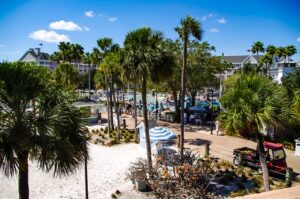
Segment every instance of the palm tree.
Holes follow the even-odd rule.
[[[113,96],[113,100],[115,109],[115,111],[117,118],[117,127],[118,137],[118,141],[120,141],[120,124],[118,106],[116,101],[114,85],[115,85],[115,80],[117,75],[119,75],[120,67],[120,56],[119,52],[115,51],[116,52],[110,52],[105,56],[104,60],[100,65],[100,70],[101,70],[110,77],[109,80],[110,78],[111,95]]]
[[[264,63],[266,68],[265,67],[267,75],[270,75],[270,69],[269,65],[273,63],[273,59],[271,55],[268,53],[267,53],[262,57],[261,62],[262,63]]]
[[[202,31],[201,26],[199,22],[193,18],[189,16],[185,17],[187,18],[181,20],[180,25],[182,26],[174,28],[176,29],[174,30],[179,34],[179,38],[182,40],[184,48],[183,49],[183,63],[181,79],[181,135],[181,139],[180,143],[181,143],[180,149],[181,161],[183,161],[184,138],[184,110],[185,90],[187,63],[188,54],[187,50],[189,41],[189,37],[192,36],[196,38],[197,40],[201,40],[202,36]]]
[[[54,70],[53,74],[52,74],[56,82],[56,83],[67,86],[75,86],[78,80],[78,76],[79,74],[77,69],[72,64],[66,63],[62,63]]]
[[[81,45],[77,44],[71,44],[71,52],[72,60],[76,62],[74,63],[78,63],[80,61],[84,54],[84,49]]]
[[[85,52],[87,53],[81,55],[82,58],[81,58],[83,62],[84,63],[88,64],[88,89],[89,91],[88,98],[90,101],[91,87],[91,65],[90,67],[91,61],[91,56],[89,52]]]
[[[273,45],[268,45],[266,49],[266,54],[267,52],[270,56],[271,54],[272,60],[273,61],[274,56],[277,52],[277,48]]]
[[[119,45],[117,44],[113,44],[113,42],[111,38],[107,38],[105,37],[98,40],[97,41],[98,48],[100,49],[100,53],[102,54],[102,59],[104,59],[107,54],[107,53],[112,52],[119,48]],[[107,105],[108,113],[109,129],[114,129],[113,124],[112,104],[112,95],[111,91],[109,96],[108,96],[107,97]],[[106,88],[107,96],[108,94],[109,83],[109,81],[108,77],[105,77],[107,84],[107,90]]]
[[[263,137],[261,133],[263,125],[272,125],[278,128],[283,128],[290,124],[287,123],[298,120],[297,115],[290,107],[290,102],[286,90],[282,87],[274,83],[268,78],[250,73],[251,74],[242,75],[236,79],[232,87],[228,90],[227,90],[221,100],[225,110],[219,115],[220,127],[228,134],[239,134],[247,129],[249,133],[253,133],[257,137],[258,150],[261,167],[263,174],[264,187],[266,191],[269,191],[269,177],[268,168],[266,162],[266,156],[263,145]]]
[[[295,55],[297,52],[297,50],[295,46],[291,45],[290,45],[285,48],[286,50],[286,54],[288,62],[288,66],[289,65],[289,61],[291,56]]]
[[[276,55],[277,54],[279,59],[279,63],[280,63],[280,59],[283,57],[286,57],[287,56],[286,49],[287,48],[282,47],[278,47],[276,51]],[[284,63],[285,65],[285,60]]]
[[[72,48],[70,43],[68,42],[60,42],[58,46],[59,50],[59,52],[61,56],[63,62],[67,61],[70,62],[72,58],[71,50]]]
[[[151,149],[149,133],[149,129],[147,113],[147,102],[146,98],[147,90],[147,80],[151,75],[154,71],[158,69],[160,60],[161,52],[160,46],[164,35],[160,32],[154,31],[148,27],[144,27],[133,31],[127,34],[124,43],[125,49],[124,61],[127,66],[131,66],[130,71],[140,78],[142,86],[142,92],[143,114],[145,130],[146,144],[148,165],[150,172],[152,167]]]
[[[259,57],[259,52],[264,52],[264,46],[262,42],[259,41],[255,42],[252,46],[251,51],[252,53],[256,53],[257,55],[257,60],[258,64],[260,62]]]
[[[29,199],[28,159],[36,160],[40,168],[47,172],[52,170],[56,176],[67,175],[73,172],[82,163],[87,155],[86,142],[85,136],[83,132],[83,125],[82,114],[73,104],[73,100],[64,88],[53,83],[49,72],[44,68],[33,64],[19,63],[4,63],[0,64],[0,99],[1,103],[0,110],[0,168],[4,171],[5,175],[10,176],[15,175],[18,171],[19,179],[19,199]],[[27,107],[35,100],[35,109],[31,110]]]

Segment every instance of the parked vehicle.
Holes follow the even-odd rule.
[[[286,155],[282,144],[275,143],[269,142],[264,142],[264,149],[265,149],[267,165],[270,172],[276,173],[280,173],[284,174],[287,170]],[[234,154],[233,163],[234,165],[239,166],[248,166],[257,169],[259,173],[262,173],[262,169],[261,169],[258,151],[254,149],[246,147],[241,147],[243,148],[234,149],[233,154]]]

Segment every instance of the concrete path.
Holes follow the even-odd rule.
[[[241,197],[237,197],[234,199],[300,199],[300,187],[298,186],[293,187],[284,189],[283,189],[267,192],[260,193],[256,194],[253,194]]]
[[[200,127],[187,125],[185,128],[185,147],[190,149],[195,150],[204,155],[205,144],[210,142],[211,153],[212,155],[225,160],[232,162],[233,158],[233,150],[237,148],[244,147],[256,148],[256,142],[232,136],[222,135],[217,136],[215,130],[213,131],[213,135],[209,134],[211,133],[209,126],[206,130],[204,127]],[[287,166],[293,168],[295,175],[295,180],[300,182],[300,158],[296,157],[293,151],[285,149],[287,157]],[[178,135],[180,134],[180,124],[158,121],[158,125],[165,127],[171,130]],[[127,128],[132,129],[134,128],[134,120],[131,115],[124,117],[124,114],[122,119],[126,119]],[[140,121],[144,118],[138,116],[138,121]]]

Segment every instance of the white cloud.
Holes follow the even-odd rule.
[[[207,16],[204,16],[200,18],[202,19],[200,20],[205,21],[207,18]]]
[[[113,22],[117,20],[117,17],[113,17],[109,18],[109,21]]]
[[[219,32],[220,32],[220,30],[216,28],[212,28],[208,30],[211,32],[216,32],[214,33]]]
[[[49,24],[49,28],[51,29],[60,30],[77,31],[82,31],[82,28],[78,25],[75,23],[71,21],[67,21],[69,22],[62,20],[54,22],[53,22]]]
[[[48,31],[41,29],[43,30],[40,30],[30,33],[29,38],[31,38],[35,40],[39,40],[51,43],[68,42],[70,41],[70,38],[67,36],[69,35],[59,34],[54,31]]]
[[[221,24],[225,24],[227,21],[223,18],[221,18],[216,21]]]
[[[85,14],[85,16],[92,18],[96,15],[95,14],[93,11],[87,11],[83,14]]]
[[[207,16],[211,18],[215,15],[211,13]]]
[[[90,31],[90,28],[89,28],[85,26],[83,27],[85,31]]]
[[[297,41],[300,42],[300,37],[299,38],[298,36]]]

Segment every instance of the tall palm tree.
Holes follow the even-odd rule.
[[[270,75],[270,66],[273,62],[273,60],[272,56],[268,53],[267,53],[262,57],[261,62],[262,63],[264,63],[266,68],[265,67],[267,75]]]
[[[290,108],[290,101],[284,88],[276,84],[266,77],[252,74],[243,75],[236,79],[232,87],[228,90],[226,90],[225,95],[222,97],[221,102],[225,110],[219,115],[220,126],[227,134],[239,134],[246,129],[255,135],[257,139],[259,157],[262,170],[265,191],[269,191],[269,177],[268,168],[266,162],[266,156],[263,144],[263,138],[261,131],[264,125],[272,125],[278,128],[283,128],[290,124],[289,122],[297,121],[297,113]]]
[[[160,32],[154,31],[148,27],[144,27],[133,31],[127,34],[124,42],[125,50],[124,49],[125,55],[124,61],[127,66],[131,66],[130,71],[140,77],[142,86],[142,92],[143,114],[145,130],[146,144],[147,154],[148,166],[151,172],[152,165],[151,150],[148,121],[147,110],[147,102],[146,98],[147,90],[147,80],[155,70],[159,70],[158,69],[161,53],[160,46],[164,35]]]
[[[71,44],[71,54],[72,58],[71,59],[77,63],[80,61],[84,54],[84,48],[79,44]]]
[[[54,84],[47,69],[32,64],[24,63],[2,63],[0,66],[0,99],[1,103],[0,110],[0,167],[7,176],[14,175],[18,172],[19,178],[19,199],[29,199],[29,190],[28,159],[36,160],[38,167],[47,172],[53,171],[55,175],[67,175],[73,172],[84,160],[87,153],[85,136],[83,132],[83,125],[82,114],[73,104],[74,101],[66,91],[60,86]],[[35,109],[31,111],[28,107],[32,101],[35,101]]]
[[[88,89],[89,91],[88,98],[90,101],[91,87],[91,64],[90,66],[91,62],[91,54],[89,52],[85,52],[87,53],[81,55],[83,63],[88,64]]]
[[[117,44],[113,44],[113,42],[111,38],[107,38],[105,37],[98,40],[97,41],[98,48],[99,48],[102,55],[102,60],[108,54],[106,53],[112,52],[119,48],[119,45]],[[112,103],[112,95],[111,91],[109,97],[108,95],[107,98],[108,117],[109,125],[110,129],[114,130],[113,123],[113,119]],[[107,96],[108,94],[108,89],[110,84],[108,83],[110,78],[106,77],[105,78],[107,82],[107,87],[106,92],[107,90]]]
[[[115,52],[110,52],[105,56],[104,60],[100,65],[100,71],[101,69],[104,73],[108,75],[110,80],[111,94],[113,98],[114,106],[117,119],[117,127],[118,137],[118,141],[120,141],[120,123],[119,116],[118,105],[116,101],[115,92],[114,85],[115,87],[115,80],[119,74],[120,68],[120,55],[118,51],[116,49]]]
[[[274,56],[277,52],[277,48],[273,45],[268,45],[266,49],[266,54],[267,52],[270,56],[271,54],[272,60],[273,61]]]
[[[257,57],[257,61],[258,63],[260,62],[259,57],[259,52],[264,52],[264,46],[262,42],[258,41],[256,42],[252,45],[251,50],[252,53],[256,53]]]
[[[62,63],[54,70],[53,74],[52,74],[56,82],[57,83],[66,86],[75,86],[78,80],[78,76],[79,74],[77,69],[72,64],[66,63]]]
[[[181,161],[183,161],[184,138],[184,106],[186,82],[186,78],[187,62],[188,54],[187,50],[190,36],[194,36],[197,40],[201,40],[202,36],[202,31],[203,33],[201,26],[199,22],[190,16],[185,17],[187,18],[181,20],[180,24],[181,26],[180,27],[176,27],[175,30],[178,34],[180,39],[182,40],[184,48],[183,49],[183,63],[181,79],[181,135],[181,139],[180,143],[181,143],[180,149]]]
[[[66,61],[71,62],[72,58],[71,48],[72,50],[72,48],[70,43],[68,42],[60,42],[58,46],[59,52],[61,55],[62,61],[64,62]]]
[[[297,52],[297,50],[295,46],[291,45],[290,45],[286,47],[286,54],[288,63],[288,65],[290,61],[289,61],[291,56],[295,55]]]
[[[278,47],[276,51],[276,55],[277,53],[279,60],[279,64],[280,62],[280,61],[282,57],[286,57],[287,56],[286,49],[287,48],[282,47]],[[285,63],[287,61],[284,61],[284,65]]]

